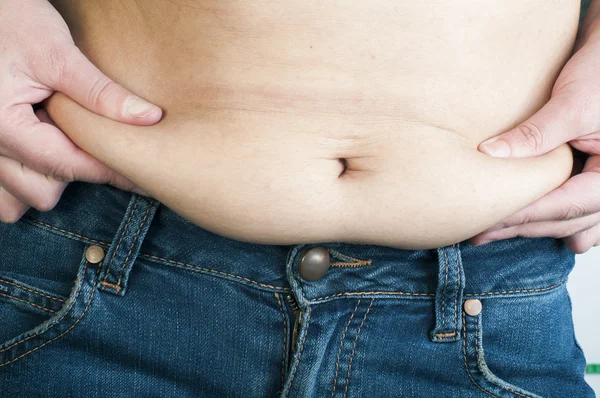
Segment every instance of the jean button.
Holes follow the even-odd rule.
[[[91,246],[87,248],[85,255],[87,261],[92,264],[96,264],[101,262],[104,259],[105,253],[103,248],[98,246]]]
[[[330,257],[327,249],[319,247],[315,247],[306,251],[301,260],[299,266],[300,275],[306,280],[311,281],[316,281],[322,278],[328,271],[330,264]]]
[[[480,300],[474,299],[469,299],[464,302],[464,309],[467,314],[471,316],[477,316],[481,313],[482,309],[482,304]]]

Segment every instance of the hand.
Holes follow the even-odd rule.
[[[4,0],[0,5],[0,222],[16,222],[30,206],[42,211],[50,210],[55,206],[68,182],[78,180],[99,183],[109,183],[122,189],[136,190],[133,184],[76,146],[53,124],[43,110],[34,111],[32,104],[40,103],[56,91],[62,92],[93,112],[124,123],[140,125],[151,125],[159,121],[162,116],[161,109],[137,97],[101,73],[76,47],[66,24],[60,15],[47,0]]]
[[[562,238],[573,253],[584,253],[592,247],[600,244],[600,91],[600,23],[596,9],[594,15],[588,14],[584,23],[587,28],[581,30],[575,47],[577,51],[564,67],[554,86],[550,101],[528,120],[512,130],[480,144],[479,150],[495,157],[524,157],[541,155],[567,142],[580,151],[590,154],[581,173],[574,175],[561,186],[503,221],[470,239],[471,244],[476,245],[517,236],[530,237],[551,237]]]
[[[594,246],[600,245],[600,156],[594,155],[587,160],[582,173],[574,176],[568,180],[562,185],[518,212],[489,229],[471,238],[470,243],[475,246],[498,240],[519,236],[526,237],[545,237],[564,238],[565,245],[574,253],[579,254],[584,253]]]

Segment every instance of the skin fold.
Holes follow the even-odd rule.
[[[570,53],[577,29],[578,2],[507,1],[501,8],[494,2],[460,2],[456,5],[378,2],[377,6],[353,5],[332,13],[329,6],[316,2],[283,2],[270,6],[249,2],[106,2],[55,2],[85,55],[116,81],[166,110],[162,122],[150,127],[129,126],[98,116],[58,93],[45,104],[50,117],[74,143],[195,224],[219,234],[245,241],[273,244],[338,241],[392,246],[407,249],[432,248],[458,242],[481,232],[562,184],[570,175],[574,161],[568,144],[536,158],[494,159],[476,150],[479,143],[525,120],[548,100],[554,80]]]

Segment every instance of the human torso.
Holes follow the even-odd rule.
[[[54,1],[67,21],[80,48],[104,72],[139,95],[161,106],[167,112],[164,120],[152,128],[132,128],[101,119],[60,98],[50,110],[52,117],[77,144],[124,174],[161,201],[200,226],[231,237],[263,243],[295,243],[337,240],[412,248],[435,247],[466,239],[514,212],[561,184],[570,175],[572,156],[566,145],[544,156],[528,159],[493,159],[477,151],[479,142],[509,129],[526,119],[548,100],[555,78],[569,55],[576,33],[580,2],[532,0],[429,2],[383,0],[342,4],[312,1],[125,1],[105,0],[96,2]]]

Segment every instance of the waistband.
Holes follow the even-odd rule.
[[[563,284],[574,266],[575,255],[567,249],[562,240],[551,238],[514,238],[473,247],[466,241],[445,247],[427,250],[405,250],[381,246],[344,243],[318,243],[286,246],[262,245],[238,241],[216,235],[187,221],[157,201],[119,190],[109,186],[76,182],[69,185],[56,208],[48,212],[29,211],[22,220],[56,234],[106,248],[109,259],[114,248],[123,258],[118,261],[121,268],[104,276],[105,287],[119,291],[122,277],[135,259],[176,267],[228,279],[256,288],[277,291],[289,291],[294,288],[289,282],[298,277],[298,265],[306,251],[315,247],[325,248],[330,254],[330,266],[325,276],[317,282],[302,282],[302,293],[307,300],[323,300],[350,295],[373,294],[411,299],[425,299],[440,296],[440,280],[452,281],[447,286],[458,286],[465,297],[502,297],[508,295],[527,295],[540,294]]]

